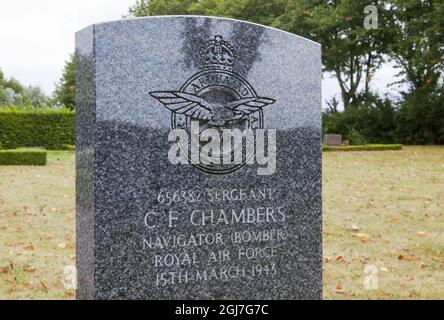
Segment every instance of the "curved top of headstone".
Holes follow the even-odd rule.
[[[76,37],[79,43],[85,38],[93,37],[95,54],[98,63],[96,67],[97,75],[105,87],[97,87],[98,95],[113,97],[97,103],[97,118],[105,120],[112,120],[117,117],[128,122],[135,122],[154,127],[163,126],[163,115],[156,119],[140,118],[146,108],[149,92],[155,91],[159,88],[180,88],[186,79],[205,68],[205,59],[213,59],[201,51],[212,41],[217,41],[225,50],[232,51],[226,55],[230,61],[223,63],[223,67],[254,83],[254,89],[268,97],[273,97],[277,102],[272,109],[267,110],[267,127],[276,127],[287,128],[308,126],[319,127],[321,111],[320,105],[321,97],[320,81],[321,77],[321,46],[315,42],[288,32],[257,24],[233,19],[202,16],[155,16],[120,20],[95,24],[79,32]],[[117,80],[125,82],[125,86],[119,86],[119,90],[111,92],[109,84]],[[294,113],[294,117],[283,117],[284,112],[274,112],[288,107]]]
[[[272,27],[256,23],[230,18],[212,16],[190,15],[165,15],[161,16],[157,16],[135,17],[116,20],[105,21],[92,24],[91,26],[96,26],[120,23],[132,22],[136,22],[140,21],[158,19],[177,19],[177,18],[181,19],[185,18],[186,19],[207,19],[223,21],[227,21],[231,22],[248,24],[254,26],[261,27],[269,30],[270,31],[281,32],[279,33],[287,34],[292,37],[297,37],[315,44],[321,46],[319,43],[301,36],[279,29]]]

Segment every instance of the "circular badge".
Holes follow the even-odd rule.
[[[237,54],[233,47],[223,40],[221,36],[215,36],[206,47],[201,48],[200,52],[204,63],[204,69],[191,77],[178,91],[157,91],[149,93],[172,112],[171,123],[172,129],[180,129],[185,130],[189,137],[187,146],[181,145],[181,151],[188,159],[191,164],[203,172],[214,174],[224,174],[233,172],[244,166],[255,153],[255,144],[254,139],[247,139],[248,135],[258,129],[264,129],[264,121],[262,108],[275,102],[273,99],[258,96],[252,86],[241,76],[233,71],[233,67]],[[249,140],[251,146],[246,146]]]

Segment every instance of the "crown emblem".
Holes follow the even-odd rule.
[[[205,69],[212,69],[232,71],[232,66],[236,59],[237,55],[235,49],[227,42],[223,40],[222,36],[216,35],[214,39],[210,40],[206,46],[201,48],[200,53],[201,54]]]

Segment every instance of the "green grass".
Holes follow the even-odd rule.
[[[74,152],[53,152],[49,151],[48,156],[48,165],[44,167],[22,166],[0,166],[0,299],[64,299],[73,298],[73,291],[64,289],[63,282],[65,278],[64,266],[75,265],[75,189]]]
[[[324,260],[324,298],[331,299],[442,299],[444,295],[444,234],[444,147],[404,147],[402,151],[366,152],[331,152],[323,154]],[[0,299],[74,299],[74,291],[64,289],[64,267],[75,264],[75,227],[74,152],[48,152],[48,166],[41,167],[0,166]],[[369,265],[374,266],[378,273],[378,290],[367,290],[364,285],[364,268]]]
[[[363,145],[341,146],[337,146],[339,147],[331,146],[323,146],[323,150],[324,152],[335,151],[341,151],[345,152],[350,151],[379,151],[398,150],[402,150],[403,146],[404,145],[398,144],[369,144],[367,145]]]
[[[333,152],[324,154],[323,160],[324,254],[324,297],[330,299],[443,299],[444,295],[444,209],[444,147],[404,147],[403,151],[365,152]],[[369,265],[375,266],[378,273],[378,290],[367,290],[364,285],[364,268]]]

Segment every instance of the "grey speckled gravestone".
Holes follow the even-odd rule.
[[[317,43],[276,29],[229,19],[181,16],[134,19],[93,25],[76,34],[77,72],[77,237],[78,299],[318,299],[322,297],[321,178],[321,48]],[[238,133],[254,132],[253,148],[248,149],[247,135],[239,140],[230,140],[223,135],[228,129]],[[229,140],[227,149],[215,147]],[[234,157],[239,149],[241,158]]]

